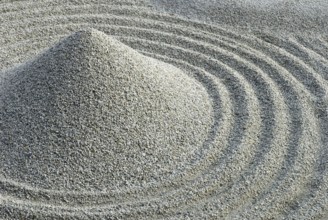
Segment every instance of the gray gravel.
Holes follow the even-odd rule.
[[[109,188],[127,186],[141,186],[146,183],[158,181],[172,174],[205,139],[212,121],[211,107],[207,93],[197,81],[173,66],[144,56],[125,45],[103,33],[92,29],[88,29],[74,33],[40,55],[27,63],[8,71],[9,76],[3,83],[3,89],[0,95],[0,115],[1,173],[19,182],[24,182],[36,187],[61,190],[105,190]]]
[[[0,218],[9,219],[257,219],[328,219],[328,74],[327,1],[291,0],[282,1],[256,0],[221,0],[217,1],[117,0],[2,0],[0,6]]]
[[[206,1],[202,0],[177,0],[173,1],[169,0],[150,0],[156,9],[162,12],[171,13],[193,20],[203,21],[215,24],[236,30],[236,28],[245,31],[268,31],[281,32],[285,34],[295,33],[308,34],[328,33],[328,2],[325,0],[316,0],[312,1],[308,0],[210,0]]]

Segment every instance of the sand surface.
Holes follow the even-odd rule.
[[[0,6],[0,218],[7,219],[328,219],[328,65],[327,4],[323,1],[218,1],[152,0],[134,1],[130,0],[68,1],[33,0],[19,1],[1,0]]]
[[[178,15],[195,21],[199,20],[229,28],[233,27],[234,31],[238,30],[247,31],[268,31],[275,34],[280,33],[288,34],[289,33],[296,33],[304,35],[304,33],[313,34],[328,33],[328,2],[325,0],[241,0],[191,0],[151,0],[157,10],[169,13],[173,13]]]

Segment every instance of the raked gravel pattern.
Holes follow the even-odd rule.
[[[172,169],[157,178],[148,179],[143,184],[137,175],[131,185],[123,185],[119,166],[115,175],[119,181],[105,183],[98,188],[86,179],[84,184],[60,185],[63,181],[59,179],[47,188],[39,179],[33,181],[29,178],[34,175],[26,173],[16,174],[14,166],[6,171],[1,166],[0,187],[0,217],[6,219],[186,219],[328,219],[328,110],[327,84],[328,74],[328,39],[326,35],[297,34],[281,35],[271,32],[245,32],[232,28],[211,25],[156,12],[144,1],[63,1],[25,1],[0,1],[0,43],[1,97],[8,95],[8,77],[14,76],[13,66],[27,61],[72,33],[92,27],[127,45],[142,54],[172,65],[175,73],[185,74],[193,78],[188,85],[201,85],[199,97],[206,97],[201,104],[210,103],[209,112],[196,120],[201,121],[213,120],[209,128],[199,123],[198,130],[208,132],[205,136],[201,133],[193,146],[177,146],[177,151],[191,153],[187,158],[178,157],[161,167]],[[8,152],[10,148],[0,142],[1,155],[17,154],[22,152]],[[165,157],[173,156],[168,150],[176,147],[167,145]],[[32,88],[20,98],[30,97],[33,92]],[[190,121],[191,110],[181,120]],[[6,157],[0,163],[11,161]],[[196,103],[195,108],[205,110]],[[130,167],[139,160],[132,160]],[[188,103],[188,95],[182,99]],[[185,111],[183,105],[178,112]]]
[[[143,55],[103,33],[92,29],[87,29],[72,34],[41,54],[36,58],[2,74],[5,76],[1,83],[0,108],[0,141],[3,152],[0,158],[3,175],[38,188],[75,191],[102,191],[115,188],[132,187],[145,187],[146,183],[157,182],[170,176],[184,167],[187,160],[193,158],[193,153],[206,139],[213,123],[213,111],[209,97],[204,87],[192,77],[173,66]]]

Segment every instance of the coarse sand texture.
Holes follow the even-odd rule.
[[[2,174],[12,179],[45,189],[70,190],[107,190],[115,187],[139,185],[166,178],[179,168],[179,164],[185,162],[195,148],[203,143],[212,123],[211,105],[206,91],[197,81],[171,65],[142,55],[125,45],[101,32],[90,29],[75,33],[60,42],[31,61],[7,73],[9,77],[4,80],[0,101],[0,128],[1,132],[0,141],[2,148],[1,160]]]
[[[328,220],[328,212],[328,1],[288,0],[281,1],[257,0],[139,0],[0,0],[0,219],[66,219],[78,220],[101,219],[182,219],[265,220]]]

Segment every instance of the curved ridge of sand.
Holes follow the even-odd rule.
[[[191,0],[177,0],[173,1],[169,0],[150,0],[151,4],[159,11],[167,13],[174,14],[193,20],[204,21],[243,32],[262,31],[266,31],[278,33],[281,32],[285,34],[294,33],[305,34],[303,33],[314,34],[328,33],[328,24],[327,20],[328,14],[328,2],[325,0],[317,0],[313,1],[307,0],[218,0]]]
[[[85,1],[44,1],[6,1],[0,5],[0,49],[0,68],[3,74],[16,63],[23,63],[28,59],[74,31],[91,27],[104,32],[142,54],[175,66],[199,82],[203,90],[207,92],[213,109],[213,121],[205,141],[193,150],[193,157],[188,157],[167,177],[156,179],[144,185],[117,186],[110,189],[72,190],[68,187],[52,188],[45,189],[37,185],[33,186],[27,181],[12,181],[8,174],[0,176],[0,218],[73,219],[90,219],[94,218],[115,219],[171,219],[202,219],[207,218],[230,219],[324,219],[328,217],[327,180],[328,106],[327,89],[328,39],[325,33],[279,35],[275,32],[244,32],[235,27],[205,24],[158,12],[143,4],[130,0],[119,1],[114,0],[85,3]],[[9,150],[0,145],[0,151]]]
[[[120,42],[97,30],[87,29],[72,34],[41,54],[35,59],[15,69],[5,81],[0,98],[0,123],[2,152],[1,159],[2,175],[18,182],[23,182],[40,189],[89,191],[96,190],[108,191],[114,188],[128,186],[142,186],[161,179],[166,179],[192,156],[193,151],[205,141],[212,123],[211,103],[205,89],[196,81],[180,70],[170,65],[142,55]]]

